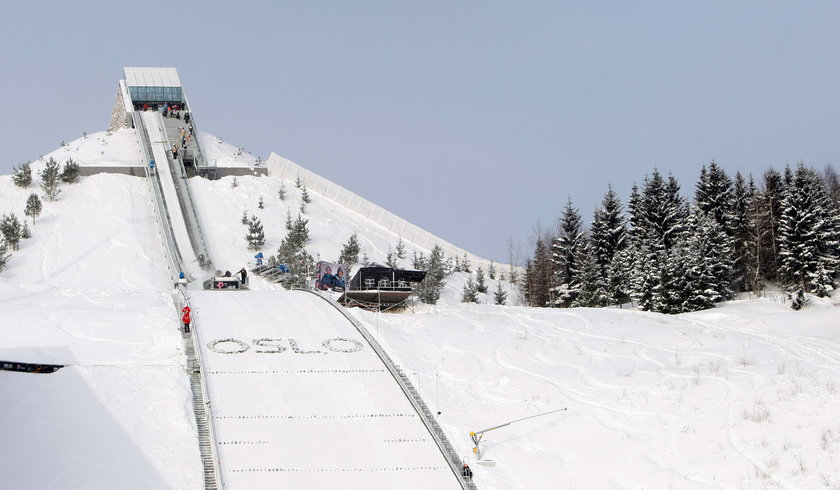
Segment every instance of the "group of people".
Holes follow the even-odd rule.
[[[180,104],[162,104],[160,108],[163,117],[168,117],[178,119],[180,120],[182,117],[180,111],[185,108]],[[190,112],[184,112],[183,117],[184,121],[189,124],[191,117]]]

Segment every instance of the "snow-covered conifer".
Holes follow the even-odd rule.
[[[478,303],[478,295],[477,284],[473,281],[472,277],[469,277],[466,282],[463,288],[461,300],[462,303]]]
[[[66,183],[75,183],[79,181],[80,173],[79,164],[71,158],[67,158],[69,159],[66,161],[61,174],[61,180]]]
[[[33,221],[33,226],[36,217],[39,216],[42,211],[42,202],[38,197],[36,193],[31,193],[27,200],[27,201],[24,213],[26,216],[31,217]]]
[[[503,290],[501,282],[497,282],[497,288],[494,294],[494,303],[497,305],[505,305],[507,298],[507,292]]]
[[[560,235],[553,240],[552,247],[552,259],[557,285],[554,289],[554,306],[569,307],[575,303],[580,292],[580,276],[586,237],[584,236],[581,226],[581,217],[578,210],[573,205],[570,197],[560,219]]]
[[[286,197],[286,191],[285,184],[281,182],[280,188],[278,190],[278,196],[279,200],[284,201],[285,201]]]
[[[488,277],[492,280],[496,280],[497,276],[497,269],[494,262],[492,261],[491,261],[488,267]]]
[[[39,174],[42,180],[41,188],[44,193],[45,197],[48,201],[55,201],[60,191],[58,187],[59,177],[59,164],[54,158],[50,157],[45,166]]]
[[[464,252],[461,262],[461,267],[463,272],[470,273],[472,272],[471,267],[471,262],[466,252]]]
[[[248,243],[248,249],[254,251],[259,251],[265,243],[265,237],[262,222],[253,214],[248,223],[248,231],[246,235],[246,239]]]
[[[357,234],[354,232],[343,246],[338,259],[338,263],[350,265],[358,263],[360,247]]]
[[[486,284],[486,277],[483,268],[479,266],[477,269],[476,274],[475,288],[477,292],[486,294],[488,292],[488,288]]]
[[[20,167],[15,167],[13,171],[13,180],[14,184],[20,187],[25,188],[31,184],[32,180],[32,172],[30,163],[26,162]]]
[[[397,258],[401,260],[406,258],[406,251],[405,249],[406,245],[402,237],[399,237],[399,239],[395,247],[396,255]]]
[[[840,222],[821,179],[816,172],[800,163],[795,172],[791,172],[791,177],[783,195],[779,235],[780,275],[792,299],[792,305],[796,310],[804,304],[805,293],[812,293],[822,297],[835,287],[834,278],[840,258],[838,252],[840,245],[838,234],[840,230]]]
[[[440,297],[440,292],[445,284],[445,273],[444,269],[445,259],[445,255],[441,246],[436,244],[433,248],[427,261],[424,261],[426,275],[424,279],[418,286],[415,291],[420,301],[429,304],[436,304]]]
[[[19,243],[23,237],[23,227],[14,212],[9,214],[4,214],[0,222],[0,232],[9,248],[14,251],[19,249]]]
[[[6,240],[0,240],[0,273],[4,270],[11,256],[9,252],[9,248],[5,241]]]

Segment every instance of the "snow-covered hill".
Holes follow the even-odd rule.
[[[398,315],[352,311],[414,379],[456,448],[472,461],[477,485],[483,489],[602,488],[840,488],[840,313],[835,302],[817,302],[798,313],[771,297],[732,301],[712,310],[675,316],[614,309],[554,310],[494,305],[486,295],[477,306],[458,302],[467,273],[450,275],[439,305],[419,305]],[[53,375],[0,372],[0,435],[0,475],[11,488],[200,488],[201,472],[177,318],[164,270],[162,248],[144,180],[134,177],[100,174],[63,187],[58,202],[49,202],[0,277],[0,360],[70,364]],[[257,215],[265,225],[267,254],[275,251],[284,235],[287,211],[297,215],[301,195],[292,182],[257,176],[215,180],[190,179],[210,253],[218,268],[236,271],[254,255],[246,249],[242,211]],[[350,235],[356,231],[368,259],[380,262],[400,238],[316,194],[306,208],[313,256],[333,261]],[[52,153],[62,163],[66,158],[132,162],[137,149],[130,130],[109,135],[96,133]],[[28,190],[14,187],[9,176],[0,176],[0,213],[14,212],[22,219],[26,197],[37,190],[38,178]],[[496,466],[475,464],[469,432],[561,408],[569,410],[513,424],[486,434],[481,454]],[[249,159],[230,145],[219,143],[212,148],[221,160]],[[254,277],[252,288],[290,295]],[[285,201],[277,197],[281,184],[287,189]],[[424,252],[408,243],[408,254]]]

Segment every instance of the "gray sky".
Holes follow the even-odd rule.
[[[12,2],[0,17],[0,55],[3,63],[0,173],[87,133],[106,129],[122,66],[176,66],[201,129],[265,158],[272,150],[384,207],[452,243],[488,258],[506,262],[508,236],[524,243],[536,222],[551,228],[570,195],[587,222],[611,182],[624,199],[632,184],[654,169],[675,174],[690,197],[701,165],[714,159],[729,172],[757,173],[802,161],[819,169],[840,160],[836,121],[840,113],[840,2],[813,2],[434,2],[220,2],[216,1],[82,2]]]

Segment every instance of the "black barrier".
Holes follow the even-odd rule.
[[[31,363],[24,363],[4,361],[0,361],[0,370],[20,372],[34,373],[47,374],[52,373],[66,366],[62,365],[43,364]]]

